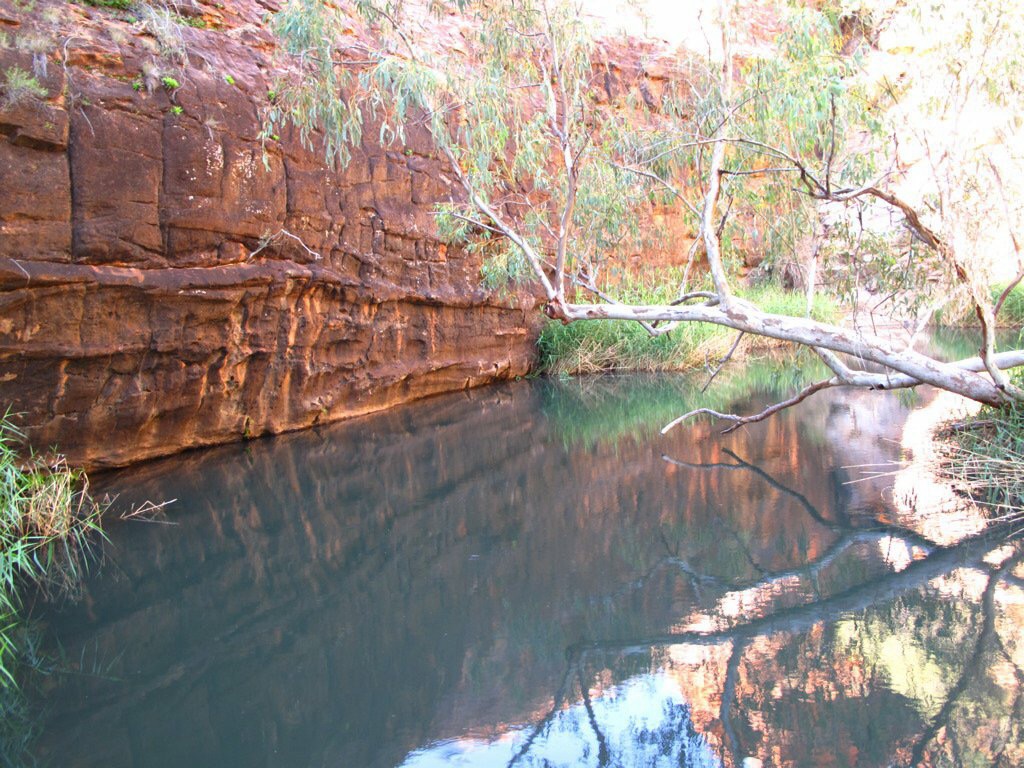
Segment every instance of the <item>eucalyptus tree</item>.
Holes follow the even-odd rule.
[[[269,131],[284,120],[297,124],[305,141],[322,146],[329,158],[346,162],[370,125],[384,144],[404,142],[409,131],[425,130],[458,183],[459,193],[438,208],[439,235],[485,252],[484,278],[530,280],[543,291],[547,316],[563,322],[624,320],[640,322],[651,335],[667,334],[681,323],[702,322],[810,347],[832,372],[785,401],[753,416],[714,414],[740,424],[765,417],[824,388],[847,385],[883,390],[929,384],[993,406],[1024,399],[1003,371],[1024,364],[1024,351],[996,352],[993,307],[981,290],[970,293],[985,332],[978,357],[947,363],[872,334],[810,319],[768,313],[735,294],[730,277],[729,213],[722,196],[746,201],[774,235],[813,228],[820,204],[847,206],[873,201],[899,213],[913,244],[907,259],[935,265],[967,284],[970,276],[953,247],[916,208],[885,186],[891,170],[873,177],[870,148],[882,133],[877,100],[854,86],[855,59],[842,56],[836,17],[805,12],[783,37],[775,58],[749,63],[735,73],[726,7],[720,24],[723,55],[716,61],[691,57],[657,100],[645,95],[643,109],[597,99],[598,44],[578,8],[557,0],[519,0],[515,2],[360,0],[344,7],[315,0],[289,0],[272,20],[290,71],[269,117]],[[706,280],[694,291],[685,278],[673,303],[653,305],[622,304],[600,289],[594,277],[621,241],[652,236],[638,227],[654,198],[670,198],[697,233],[693,246],[707,262]],[[853,136],[862,146],[845,145]]]

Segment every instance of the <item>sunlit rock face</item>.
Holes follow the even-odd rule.
[[[331,168],[286,131],[263,147],[258,137],[274,82],[270,40],[260,23],[267,6],[256,2],[196,3],[207,29],[174,24],[190,63],[177,67],[125,12],[44,0],[28,6],[1,0],[0,70],[36,71],[49,96],[0,106],[0,402],[18,412],[34,446],[58,446],[76,465],[119,465],[188,447],[289,430],[526,372],[533,356],[533,297],[481,290],[478,258],[436,240],[432,209],[453,193],[424,133],[411,130],[407,144],[388,151],[368,144],[343,171]],[[283,235],[253,256],[263,238],[285,228],[305,244]],[[159,81],[164,71],[180,83],[173,90]]]

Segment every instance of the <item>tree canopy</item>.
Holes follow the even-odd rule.
[[[832,373],[764,413],[745,417],[720,414],[739,424],[765,417],[822,389],[845,384],[883,390],[930,384],[994,406],[1024,399],[1004,370],[1024,363],[1024,351],[997,352],[994,326],[1003,298],[990,300],[987,265],[972,246],[1006,247],[1005,261],[1015,261],[1015,285],[1024,274],[1016,233],[1022,210],[1006,178],[1018,179],[1016,147],[1008,144],[1021,120],[1022,10],[1009,0],[990,0],[967,7],[929,9],[924,5],[826,6],[826,10],[792,9],[768,55],[735,54],[728,0],[716,25],[722,54],[679,53],[656,94],[642,81],[621,93],[601,92],[602,44],[577,6],[556,0],[514,2],[362,0],[340,7],[314,0],[290,0],[274,18],[288,70],[267,129],[285,120],[298,124],[305,142],[321,144],[328,157],[344,162],[372,124],[377,142],[402,143],[410,130],[426,130],[462,192],[438,207],[438,235],[485,253],[484,278],[493,285],[506,280],[531,280],[544,292],[546,315],[559,321],[636,320],[652,335],[668,333],[680,323],[703,322],[810,347]],[[742,227],[760,232],[756,241],[770,262],[816,233],[819,241],[806,260],[811,290],[819,257],[833,284],[854,302],[864,273],[914,309],[934,310],[928,292],[964,298],[982,326],[978,357],[947,363],[866,331],[764,311],[734,294],[735,237]],[[621,304],[597,279],[604,266],[625,248],[642,249],[659,232],[643,224],[653,203],[669,203],[697,237],[674,247],[690,249],[675,301],[654,305]],[[898,82],[872,76],[863,53],[878,28],[892,29],[894,13],[927,19],[936,34],[919,51],[926,72]],[[930,171],[926,193],[916,200],[903,195],[906,148],[912,145]],[[967,112],[989,109],[990,120],[967,141]],[[1009,237],[979,238],[978,229],[1007,232]],[[931,311],[916,312],[923,326]]]

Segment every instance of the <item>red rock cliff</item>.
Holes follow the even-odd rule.
[[[126,11],[42,0],[29,3],[0,0],[0,106],[0,405],[14,408],[35,447],[57,446],[75,464],[96,467],[119,465],[196,446],[299,428],[525,372],[532,358],[533,298],[490,294],[479,288],[479,259],[437,241],[431,211],[451,186],[424,135],[393,152],[366,146],[344,170],[332,170],[290,135],[271,143],[265,168],[259,134],[273,76],[270,39],[259,22],[266,9],[258,0],[195,3],[186,9],[199,29],[177,16],[169,39],[151,33]],[[13,68],[34,73],[47,94],[16,97],[2,76]],[[261,239],[284,228],[300,237],[309,250],[283,235],[254,256]],[[184,46],[189,63],[175,60],[167,44]],[[160,84],[164,71],[180,83],[172,92]]]

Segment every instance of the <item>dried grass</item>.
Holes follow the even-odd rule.
[[[941,437],[944,441],[938,453],[938,472],[952,482],[957,490],[989,510],[991,520],[1024,520],[1024,405],[1014,405],[998,409],[986,409],[974,418],[947,426]]]

